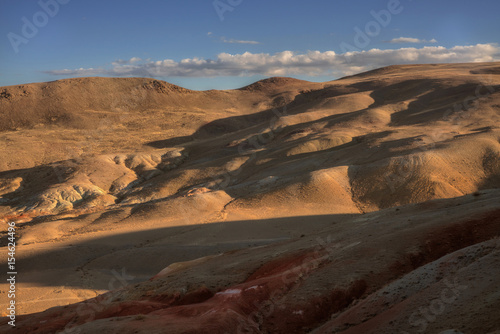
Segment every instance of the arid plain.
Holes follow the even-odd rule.
[[[466,333],[500,333],[500,63],[413,65],[391,66],[329,82],[316,83],[287,78],[270,78],[236,90],[191,91],[159,80],[143,78],[79,78],[0,88],[0,186],[1,254],[7,254],[7,222],[16,221],[18,282],[17,287],[18,315],[15,333],[438,333],[453,329]],[[0,293],[3,311],[8,284],[2,279]],[[2,318],[0,332],[7,332],[11,326]],[[7,256],[1,257],[0,264],[5,269]]]

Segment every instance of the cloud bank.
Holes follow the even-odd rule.
[[[437,40],[435,39],[428,40],[415,38],[405,37],[398,37],[400,38],[395,38],[387,42],[395,44],[410,43],[416,44],[429,43],[437,43]]]
[[[127,61],[122,60],[113,62],[110,68],[88,68],[53,70],[44,72],[52,75],[61,76],[131,76],[154,77],[206,77],[229,76],[251,76],[255,75],[278,76],[298,75],[313,76],[325,75],[330,76],[337,76],[350,75],[380,67],[398,64],[480,62],[500,61],[500,47],[495,44],[478,44],[470,46],[457,46],[450,48],[439,46],[416,48],[405,48],[384,50],[378,49],[340,54],[330,51],[310,51],[306,53],[298,53],[290,51],[285,51],[273,54],[246,52],[242,54],[220,53],[215,59],[189,58],[178,61],[168,59],[156,61],[144,60],[135,57]]]
[[[227,39],[225,37],[221,37],[221,41],[224,43],[235,44],[252,44],[254,45],[259,44],[261,43],[257,41],[245,40]]]

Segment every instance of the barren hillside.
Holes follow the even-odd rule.
[[[290,333],[438,333],[452,328],[467,333],[499,332],[500,289],[496,283],[500,277],[500,63],[392,66],[329,82],[315,83],[287,78],[270,78],[233,91],[192,91],[154,79],[83,78],[0,88],[0,219],[17,222],[18,264],[23,279],[18,284],[19,313],[29,314],[18,319],[18,333],[53,333],[78,329],[83,333]],[[6,253],[6,223],[2,224],[2,251]],[[8,284],[0,284],[3,304]],[[0,323],[0,331],[7,327],[6,321]]]

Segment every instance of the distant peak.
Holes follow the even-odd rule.
[[[44,83],[46,85],[54,85],[52,84],[63,85],[68,84],[73,86],[86,85],[107,85],[112,84],[117,87],[126,87],[131,84],[144,89],[154,91],[161,93],[179,92],[182,93],[191,92],[191,90],[169,83],[165,81],[152,78],[131,77],[127,78],[113,77],[79,77],[77,78],[71,78],[58,80]]]
[[[143,84],[143,88],[150,90],[154,90],[158,92],[158,93],[179,92],[183,93],[190,92],[191,90],[181,87],[164,81],[153,79],[149,80]]]
[[[269,77],[271,78],[264,79],[256,82],[244,87],[240,88],[240,90],[244,90],[253,91],[273,88],[275,87],[279,87],[292,84],[301,84],[308,83],[308,81],[301,80],[293,78],[287,77]]]

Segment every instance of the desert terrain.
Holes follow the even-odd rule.
[[[17,316],[15,330],[7,324],[7,280],[0,281],[1,332],[30,333],[347,333],[500,333],[500,63],[460,64],[412,65],[391,66],[321,84],[276,76],[236,90],[193,91],[151,78],[78,78],[0,88],[0,178],[1,268],[7,268],[8,222],[16,222]]]

